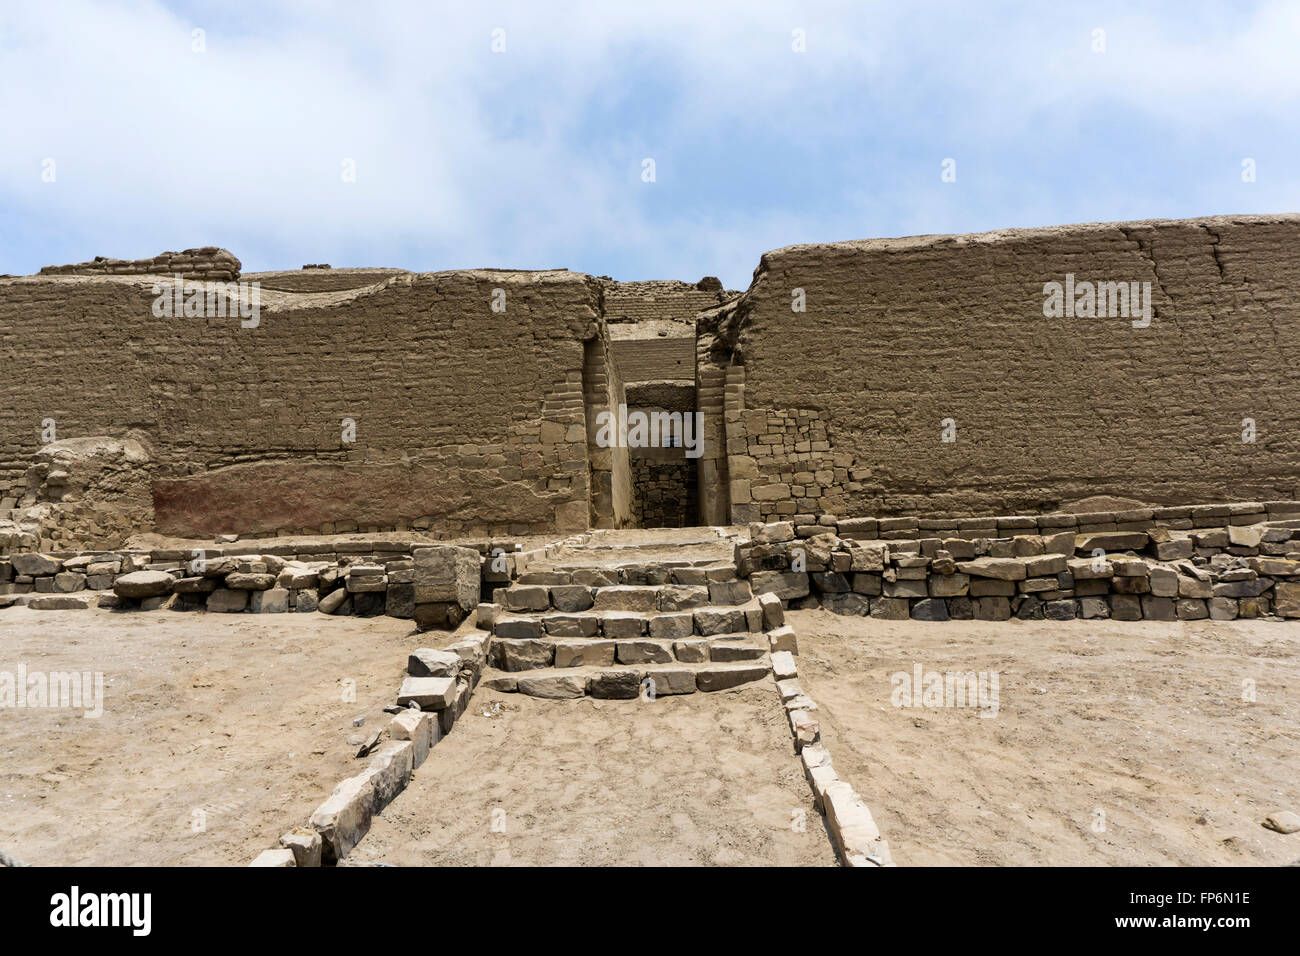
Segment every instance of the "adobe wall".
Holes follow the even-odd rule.
[[[1126,496],[1155,505],[1300,497],[1300,216],[1286,215],[1102,224],[788,247],[763,255],[752,286],[741,298],[701,317],[700,384],[727,371],[726,476],[732,521],[826,515],[967,515],[1044,511],[1090,495]],[[1151,283],[1153,314],[1149,327],[1135,328],[1129,318],[1044,317],[1044,283],[1063,282],[1068,272],[1079,280]],[[1243,418],[1255,422],[1256,441],[1243,443]],[[801,289],[805,311],[793,310]]]
[[[135,260],[125,260],[99,256],[90,261],[74,264],[44,266],[39,275],[169,275],[180,274],[187,278],[216,281],[230,281],[240,278],[242,265],[239,259],[225,249],[210,246],[187,249],[180,252],[165,252],[153,257]]]
[[[534,533],[576,530],[588,526],[588,466],[582,380],[584,342],[600,335],[599,286],[584,276],[563,271],[533,273],[478,271],[399,275],[358,290],[312,294],[262,290],[259,325],[245,329],[238,318],[158,318],[152,313],[154,278],[37,276],[0,280],[0,366],[5,369],[5,402],[0,407],[0,498],[23,491],[25,473],[42,441],[42,420],[54,419],[59,439],[140,431],[150,441],[157,531],[177,535],[427,528],[442,532]],[[355,443],[343,442],[342,419],[355,421]],[[491,310],[495,288],[506,292],[505,312]]]

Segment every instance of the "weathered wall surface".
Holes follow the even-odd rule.
[[[1049,510],[1066,501],[1104,493],[1160,504],[1300,497],[1300,217],[1288,215],[1072,226],[971,235],[797,246],[765,254],[749,292],[701,322],[701,381],[707,365],[744,365],[743,399],[727,417],[727,469],[733,520],[805,515],[939,514],[970,515]],[[1043,317],[1044,283],[1063,282],[1068,272],[1079,281],[1150,282],[1154,313],[1147,328],[1134,328],[1130,318]],[[1255,422],[1256,441],[1243,443],[1243,418]],[[944,442],[945,419],[951,419],[955,441]],[[802,289],[806,312],[791,309]]]
[[[40,275],[169,275],[180,274],[187,278],[221,281],[228,281],[240,278],[242,265],[239,259],[225,249],[211,246],[183,250],[179,252],[165,252],[150,258],[134,260],[122,260],[102,256],[83,263],[42,267]]]
[[[611,342],[612,355],[620,370],[623,380],[630,383],[649,381],[695,381],[695,339],[692,331],[691,335],[642,339],[616,339]]]
[[[242,278],[246,281],[259,283],[262,288],[290,292],[330,292],[354,289],[381,282],[396,275],[407,274],[407,270],[376,268],[311,268],[305,267],[299,270],[285,270],[255,273],[245,273]]]
[[[54,419],[59,439],[143,430],[152,444],[157,531],[180,534],[428,527],[438,531],[538,532],[586,528],[588,471],[582,389],[583,341],[598,334],[600,288],[585,276],[564,272],[525,273],[485,271],[400,275],[358,291],[307,294],[262,290],[260,322],[245,329],[238,318],[155,318],[151,280],[128,277],[34,277],[0,280],[0,367],[4,368],[5,402],[0,408],[0,489],[18,490],[42,438],[42,420]],[[343,418],[355,421],[355,443],[343,442]],[[505,312],[491,310],[495,289],[505,291]]]
[[[607,416],[617,416],[619,406],[625,403],[625,388],[618,367],[611,354],[611,342],[605,334],[585,341],[582,382],[585,411],[590,494],[588,520],[590,528],[621,528],[634,523],[633,485],[627,447],[604,441],[602,423]]]
[[[696,465],[698,521],[712,524],[788,518],[807,528],[824,516],[970,516],[1049,511],[1076,499],[1105,494],[1161,505],[1300,498],[1300,216],[1268,216],[1090,225],[792,247],[766,254],[747,293],[732,299],[715,283],[615,283],[569,272],[326,270],[264,274],[257,327],[243,328],[239,319],[155,317],[152,269],[174,273],[185,261],[90,263],[110,274],[0,278],[0,501],[21,498],[36,449],[56,439],[140,435],[146,444],[157,531],[190,535],[418,528],[444,533],[541,533],[636,522],[637,495],[626,449],[597,448],[594,414],[616,408],[641,374],[674,374],[694,342],[694,406],[704,414],[704,453]],[[1152,315],[1044,317],[1044,285],[1069,275],[1079,282],[1150,283]],[[343,419],[355,421],[355,443],[343,439]],[[651,355],[657,348],[672,353],[671,370]],[[97,521],[89,506],[74,516],[81,525]],[[694,322],[698,337],[675,341]]]

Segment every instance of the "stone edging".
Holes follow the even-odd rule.
[[[421,649],[411,653],[407,674],[397,697],[398,710],[387,727],[388,742],[378,748],[364,772],[341,781],[310,817],[307,826],[294,828],[280,837],[279,847],[263,851],[249,866],[268,867],[313,866],[338,862],[351,852],[368,831],[374,815],[381,813],[408,785],[414,771],[420,767],[434,746],[447,735],[466,710],[485,665],[491,635],[476,631],[439,651]]]
[[[778,692],[786,712],[796,751],[799,755],[818,811],[822,813],[843,865],[849,867],[894,866],[887,841],[883,839],[866,803],[848,782],[838,778],[820,735],[820,724],[814,715],[818,708],[799,685],[796,665],[797,641],[793,628],[785,624],[779,603],[774,600],[780,626],[770,632],[772,668]]]

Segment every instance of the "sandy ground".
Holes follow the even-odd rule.
[[[1281,835],[1259,825],[1266,813],[1281,809],[1300,812],[1300,627],[1273,622],[1117,623],[888,622],[807,611],[788,615],[798,634],[800,683],[820,707],[823,735],[839,775],[853,783],[868,803],[899,865],[1163,865],[1286,864],[1300,859],[1300,833]],[[998,716],[982,719],[975,708],[899,708],[891,705],[891,677],[918,664],[926,671],[998,672]],[[1243,702],[1243,681],[1254,681],[1256,702]]]
[[[0,671],[89,671],[104,674],[104,713],[96,720],[69,709],[0,709],[0,848],[31,865],[246,864],[293,825],[302,825],[339,780],[363,768],[347,739],[387,725],[382,706],[393,701],[410,650],[425,643],[408,622],[384,617],[366,619],[309,614],[262,616],[166,612],[47,611],[13,608],[0,612]],[[355,704],[343,701],[344,680],[355,681]],[[367,715],[364,727],[352,727],[353,717]],[[200,818],[207,829],[194,832]]]
[[[480,690],[451,735],[436,747],[407,790],[388,807],[346,862],[405,865],[835,865],[837,860],[794,753],[772,679],[724,692],[660,698],[654,702],[592,700],[550,701]],[[502,706],[497,717],[483,717],[495,701]]]

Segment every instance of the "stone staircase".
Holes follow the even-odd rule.
[[[696,528],[694,540],[635,539],[626,544],[609,543],[609,537],[579,542],[552,556],[545,566],[533,565],[493,593],[493,601],[479,606],[477,626],[492,633],[485,683],[489,688],[551,698],[589,696],[612,699],[718,690],[761,679],[771,672],[770,651],[783,648],[781,601],[771,596],[753,596],[748,582],[737,578],[730,541],[718,533],[701,538]]]

